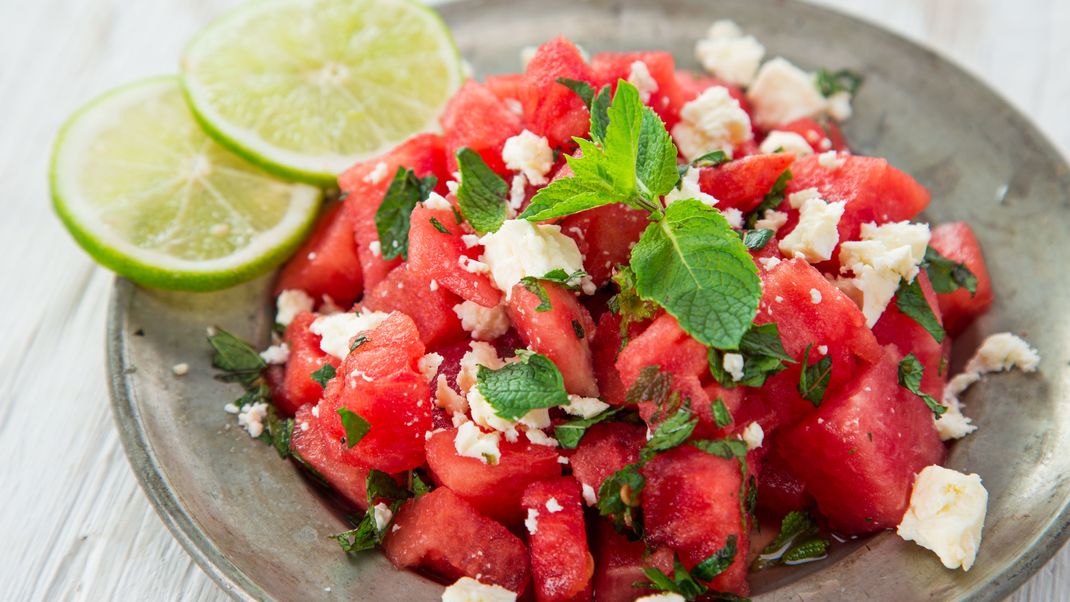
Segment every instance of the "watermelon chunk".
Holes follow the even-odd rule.
[[[597,492],[605,479],[624,466],[638,461],[640,449],[646,444],[646,429],[643,425],[621,422],[604,422],[591,427],[582,438],[579,445],[570,459],[574,477],[583,485],[587,485]]]
[[[483,85],[502,101],[506,102],[506,106],[515,112],[522,113],[522,106],[521,108],[518,101],[526,95],[526,79],[523,73],[510,73],[508,74],[499,74],[486,77]],[[514,101],[519,104],[510,107],[509,101]]]
[[[352,304],[363,292],[363,277],[357,254],[352,218],[341,204],[332,204],[324,212],[308,240],[302,245],[281,270],[275,289],[276,296],[284,290],[301,289],[319,302],[328,297],[335,303],[345,307]]]
[[[947,332],[953,336],[962,332],[977,318],[988,310],[993,300],[993,291],[991,281],[980,245],[971,227],[966,222],[953,222],[936,226],[932,231],[930,246],[945,257],[964,264],[977,277],[977,285],[975,293],[972,297],[968,290],[960,289],[953,292],[938,295],[939,303]]]
[[[649,223],[649,213],[620,204],[611,204],[581,212],[564,218],[561,223],[561,231],[576,241],[579,250],[583,256],[585,269],[597,286],[601,287],[607,283],[618,265],[628,263],[632,246],[637,242]]]
[[[536,482],[528,486],[523,495],[522,504],[527,516],[535,519],[528,527],[533,581],[535,597],[538,602],[578,602],[592,600],[591,578],[594,570],[594,560],[588,548],[580,486],[571,476]]]
[[[479,459],[457,455],[454,441],[458,429],[449,429],[434,434],[426,443],[427,462],[436,481],[450,489],[484,514],[508,525],[518,525],[523,517],[520,501],[526,486],[533,482],[561,476],[561,465],[557,460],[557,448],[531,444],[522,438],[515,443],[510,443],[503,438],[499,445],[501,456],[497,464],[491,465],[485,464]]]
[[[760,476],[757,480],[758,487],[757,504],[759,509],[770,514],[778,519],[793,511],[805,510],[813,504],[812,499],[806,491],[803,483],[790,470],[787,464],[780,454],[775,442],[770,447],[771,451],[763,458],[760,471]]]
[[[730,536],[735,536],[737,551],[731,565],[708,584],[713,590],[746,596],[749,590],[746,578],[749,535],[744,529],[740,498],[743,479],[738,461],[725,459],[709,454],[689,445],[682,445],[656,456],[642,469],[647,482],[640,498],[647,540],[652,544],[668,546],[677,553],[683,565],[689,569],[725,547]]]
[[[435,176],[438,180],[437,191],[445,193],[445,182],[450,173],[446,169],[446,161],[443,138],[435,134],[419,134],[409,139],[381,157],[358,163],[341,175],[338,180],[339,188],[345,196],[344,204],[349,215],[355,235],[357,255],[361,265],[365,290],[369,290],[384,279],[389,272],[401,262],[400,258],[388,260],[372,250],[372,243],[379,243],[375,215],[398,168],[402,166],[413,170],[418,177]]]
[[[337,369],[340,361],[320,349],[321,337],[311,332],[309,328],[318,316],[310,312],[301,312],[293,318],[286,330],[284,339],[289,349],[289,356],[281,383],[273,393],[273,400],[278,410],[288,416],[293,415],[304,404],[316,404],[323,395],[324,389],[320,384],[312,379],[311,375],[328,363]]]
[[[858,534],[896,527],[907,506],[915,474],[926,466],[943,462],[945,451],[933,423],[933,416],[922,400],[898,384],[897,369],[901,357],[894,346],[886,346],[877,363],[861,371],[841,394],[825,399],[819,410],[793,427],[780,433],[778,440],[781,454],[793,474],[800,478],[833,529],[848,535]]]
[[[632,65],[637,61],[644,63],[651,77],[657,84],[657,90],[651,93],[647,104],[659,115],[669,131],[678,120],[678,113],[683,93],[677,81],[675,62],[671,53],[656,51],[648,52],[606,52],[595,54],[591,60],[591,68],[597,89],[609,85],[614,91],[619,80],[628,80],[631,72]]]
[[[485,273],[473,273],[461,268],[459,264],[461,256],[477,259],[482,247],[467,248],[461,237],[463,232],[453,211],[446,209],[431,209],[421,204],[415,208],[411,215],[409,237],[409,270],[428,282],[434,281],[460,297],[487,307],[495,307],[501,302],[501,293]],[[448,231],[442,233],[432,221],[436,220],[437,224]]]
[[[523,130],[523,123],[520,116],[509,109],[508,105],[485,86],[469,79],[448,102],[439,120],[444,132],[447,167],[450,174],[457,170],[456,152],[464,146],[477,152],[490,169],[503,176],[509,173],[500,155],[505,141]]]
[[[480,514],[474,507],[447,488],[441,487],[405,504],[399,511],[383,543],[383,550],[388,559],[398,568],[420,568],[450,582],[465,576],[477,579],[484,583],[497,585],[518,593],[523,593],[529,581],[529,554],[522,541],[499,523]]]
[[[313,405],[304,405],[295,414],[295,427],[291,436],[290,448],[297,461],[322,479],[347,502],[359,510],[367,510],[367,498],[366,479],[370,469],[361,465],[351,463],[345,452],[345,445],[329,433],[323,423],[313,412]],[[308,424],[307,429],[302,426]]]
[[[590,82],[594,81],[594,75],[580,52],[573,43],[563,37],[558,37],[540,46],[529,63],[525,72],[526,92],[521,100],[524,113],[524,121],[532,132],[546,137],[552,148],[568,148],[574,145],[572,141],[573,136],[584,137],[589,133],[590,115],[582,100],[576,94],[555,80],[562,78]]]
[[[612,405],[625,405],[627,388],[624,384],[616,367],[617,358],[623,342],[620,332],[621,320],[619,316],[610,311],[606,311],[599,317],[596,331],[590,343],[594,368],[599,390],[604,401]],[[646,325],[636,324],[630,324],[629,329],[630,338],[638,335]]]
[[[803,118],[775,128],[780,131],[793,132],[803,137],[817,153],[825,152],[830,150],[839,151],[845,151],[849,150],[842,134],[834,122],[828,121],[823,124],[812,118]]]
[[[630,541],[625,535],[618,533],[609,521],[598,518],[592,538],[592,543],[597,561],[595,566],[594,583],[596,597],[599,602],[633,602],[637,597],[654,593],[651,589],[635,588],[633,584],[648,581],[642,570],[647,567],[657,568],[667,574],[672,574],[673,564],[673,551],[663,546],[648,553],[644,541]]]
[[[937,343],[929,332],[914,320],[899,310],[894,297],[872,329],[880,345],[894,344],[902,356],[913,353],[924,369],[920,390],[939,400],[943,398],[943,393],[948,377],[949,367],[947,363],[950,355],[951,345],[951,337],[945,337],[943,343]],[[922,291],[938,322],[943,323],[936,293],[933,290],[927,274],[922,270],[917,277]]]
[[[796,157],[788,153],[777,153],[748,156],[728,162],[717,167],[701,169],[699,179],[700,190],[718,199],[718,209],[735,208],[746,214],[755,209],[770,191],[778,178],[791,167]]]
[[[444,287],[431,290],[430,279],[414,273],[410,264],[405,264],[392,271],[386,278],[366,294],[361,305],[364,309],[385,312],[398,311],[412,318],[426,347],[435,348],[448,345],[465,338],[466,334],[452,307],[463,301]]]
[[[598,390],[595,380],[588,338],[595,333],[595,325],[588,312],[579,302],[574,294],[562,286],[553,283],[542,282],[552,307],[547,311],[536,310],[542,302],[537,295],[529,291],[521,284],[514,285],[508,307],[508,313],[514,326],[528,348],[549,358],[561,371],[566,389],[569,393],[589,397],[598,397]]]

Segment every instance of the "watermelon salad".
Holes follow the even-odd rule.
[[[339,200],[327,204],[312,234],[277,277],[275,341],[261,352],[220,329],[209,332],[217,367],[247,391],[227,408],[251,436],[262,438],[329,488],[352,512],[353,529],[333,537],[347,554],[379,548],[393,564],[448,584],[443,600],[741,600],[763,567],[818,561],[827,556],[831,537],[851,538],[890,529],[936,553],[945,567],[970,570],[979,549],[988,496],[979,476],[941,467],[951,442],[975,430],[958,397],[987,372],[1037,369],[1039,355],[1010,332],[990,336],[958,376],[948,370],[954,339],[991,305],[994,293],[980,246],[969,224],[916,222],[931,199],[923,185],[884,159],[852,153],[837,123],[848,118],[861,77],[846,71],[805,71],[783,58],[766,59],[762,44],[723,20],[695,48],[706,73],[682,71],[665,51],[588,54],[567,39],[554,39],[533,50],[523,72],[465,81],[439,116],[440,132],[415,135],[384,155],[355,164],[338,178]]]

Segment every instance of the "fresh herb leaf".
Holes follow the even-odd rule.
[[[433,488],[429,481],[425,479],[418,470],[412,470],[410,473],[410,487],[413,497],[419,497],[430,492]]]
[[[723,387],[732,388],[738,386],[761,387],[769,377],[785,369],[785,362],[795,363],[794,359],[784,351],[780,338],[777,325],[773,323],[753,325],[741,339],[738,352],[744,357],[743,377],[737,382],[723,368],[725,351],[710,349],[708,353],[708,361],[711,374]]]
[[[827,539],[821,538],[814,538],[795,545],[785,553],[781,558],[782,562],[786,565],[792,566],[820,560],[827,557],[827,553],[830,543]]]
[[[961,288],[967,289],[971,296],[975,295],[977,286],[977,277],[962,263],[957,263],[950,259],[946,258],[929,245],[926,250],[923,264],[935,292],[941,294],[951,293]]]
[[[803,360],[803,368],[800,374],[800,379],[797,387],[801,396],[812,403],[815,407],[819,407],[822,401],[831,377],[832,360],[830,356],[824,356],[813,364],[809,364],[809,357],[813,345],[809,344],[805,350]]]
[[[239,408],[256,403],[271,403],[271,398],[270,389],[261,379],[249,387],[242,396],[232,403]]]
[[[676,185],[680,178],[677,168],[678,151],[665,125],[654,111],[644,106],[642,111],[636,159],[636,174],[640,193],[645,199],[657,202],[661,196],[670,192]]]
[[[408,242],[411,214],[416,205],[427,198],[437,182],[437,178],[430,176],[423,178],[417,177],[414,171],[399,166],[375,215],[375,221],[383,260],[399,257],[407,260]]]
[[[818,526],[806,512],[794,511],[787,514],[782,520],[780,530],[775,539],[767,545],[753,563],[752,569],[757,570],[780,564],[793,565],[821,559],[827,555],[829,541],[818,536]]]
[[[826,69],[819,69],[816,73],[816,83],[819,90],[823,96],[828,97],[838,92],[846,92],[853,97],[864,80],[862,76],[850,70],[842,69],[834,72]]]
[[[239,382],[248,388],[259,378],[262,371],[267,365],[252,345],[227,331],[216,327],[214,334],[208,336],[208,340],[214,351],[212,359],[212,365],[223,372],[216,378],[225,382]]]
[[[629,327],[633,324],[642,322],[654,316],[659,308],[655,303],[641,299],[635,289],[635,275],[630,266],[622,266],[612,277],[613,282],[618,286],[619,292],[608,300],[608,305],[610,310],[621,317],[621,325],[620,332],[623,344],[627,342]]]
[[[321,385],[321,387],[326,387],[328,382],[334,378],[337,372],[334,366],[330,364],[324,364],[321,368],[317,370],[310,375],[313,380]]]
[[[746,216],[744,223],[746,229],[753,229],[756,222],[763,217],[767,210],[775,209],[781,205],[784,200],[787,185],[793,177],[792,173],[790,169],[784,171],[777,179],[760,204]]]
[[[267,412],[265,419],[265,428],[259,439],[271,446],[275,449],[281,459],[286,459],[291,456],[290,445],[294,424],[294,419],[290,418],[281,419],[273,405],[269,406]]]
[[[590,110],[596,92],[591,84],[585,81],[570,79],[568,78],[558,77],[555,81],[577,94]]]
[[[676,318],[683,330],[705,346],[723,349],[736,349],[756,314],[761,291],[756,265],[742,242],[719,212],[696,200],[680,200],[669,205],[661,219],[647,227],[632,252],[630,264],[636,276],[636,290],[641,298],[658,303]]]
[[[663,405],[671,391],[672,375],[666,372],[661,372],[659,366],[651,365],[641,369],[639,376],[626,392],[626,403],[634,404],[649,400],[659,406]]]
[[[682,445],[691,436],[698,423],[698,418],[694,416],[690,408],[685,405],[657,425],[650,440],[645,444],[641,451],[641,457],[645,463],[657,453]]]
[[[547,291],[542,283],[549,282],[561,285],[571,289],[578,287],[579,281],[586,276],[586,272],[578,270],[570,274],[559,268],[550,271],[541,277],[523,277],[520,282],[527,290],[539,298],[540,303],[535,309],[538,313],[552,310],[552,305]]]
[[[755,230],[747,230],[741,234],[745,246],[752,251],[761,251],[767,245],[774,235],[774,231],[767,229],[759,229]]]
[[[571,323],[576,338],[580,340],[584,339],[586,334],[584,329],[581,323],[577,320],[572,320]]]
[[[719,428],[725,428],[733,422],[732,416],[729,410],[726,406],[721,398],[719,398],[712,402],[711,403],[711,412],[714,418],[716,426]]]
[[[697,440],[690,443],[693,446],[705,452],[723,459],[745,459],[748,450],[747,445],[743,440],[732,438],[726,438],[715,440]]]
[[[450,234],[449,229],[445,226],[435,217],[431,217],[429,221],[434,228],[441,233]]]
[[[346,434],[345,437],[347,448],[351,448],[358,444],[363,437],[370,431],[371,425],[362,417],[358,414],[344,407],[336,411],[340,415],[342,424]]]
[[[509,420],[517,420],[532,410],[569,404],[568,396],[565,390],[562,375],[552,361],[540,354],[530,353],[520,355],[520,360],[506,365],[499,369],[492,370],[484,366],[479,366],[477,376],[478,389],[499,417]]]
[[[509,192],[509,186],[502,178],[489,168],[477,152],[465,147],[457,151],[457,161],[461,175],[461,182],[457,192],[457,200],[462,214],[478,233],[495,232],[506,219],[507,213],[506,197]]]
[[[347,554],[373,549],[379,544],[380,538],[374,519],[372,512],[368,512],[364,516],[356,528],[342,533],[336,534],[331,536]]]
[[[366,478],[367,499],[369,507],[373,506],[379,502],[391,503],[411,497],[411,493],[399,485],[393,477],[387,473],[376,469],[371,469]]]
[[[727,537],[725,546],[697,564],[691,571],[692,576],[701,581],[710,581],[723,572],[733,563],[737,552],[737,538],[734,534]]]
[[[552,310],[552,305],[548,293],[543,285],[538,278],[528,276],[521,278],[520,283],[530,292],[535,295],[541,301],[535,309],[536,312],[544,312]]]
[[[557,424],[554,428],[555,436],[560,446],[565,449],[572,449],[576,448],[588,429],[596,424],[603,422],[616,415],[621,411],[621,408],[616,408],[612,410],[605,411],[593,417],[584,419],[576,419],[566,422]]]
[[[730,161],[731,159],[724,151],[718,150],[703,155],[691,161],[690,165],[698,167],[716,167],[721,165]]]
[[[777,536],[762,550],[761,557],[778,556],[784,553],[792,542],[802,536],[806,536],[816,532],[817,526],[807,512],[793,511],[785,515],[781,522],[781,526]]]
[[[942,343],[946,335],[945,331],[932,309],[921,288],[919,279],[915,278],[912,282],[908,283],[903,279],[896,293],[896,304],[897,308],[924,328],[933,338],[938,343]]]
[[[350,346],[350,352],[354,351],[369,341],[369,339],[364,335],[358,335],[353,341]]]
[[[398,485],[394,478],[382,471],[372,469],[365,480],[367,495],[368,509],[361,518],[355,529],[331,536],[347,554],[372,549],[382,543],[388,525],[384,525],[382,530],[378,529],[375,519],[375,507],[377,503],[385,503],[389,505],[392,512],[396,514],[403,500],[413,497],[414,493]],[[355,517],[350,517],[350,521],[355,521]],[[339,414],[345,409],[339,409]],[[414,478],[418,479],[413,471]]]
[[[700,599],[724,602],[750,602],[746,599],[732,594],[713,591],[703,582],[711,580],[731,566],[737,552],[737,539],[735,535],[731,535],[727,538],[725,547],[698,563],[689,573],[675,554],[672,578],[653,566],[642,569],[648,581],[633,584],[638,588],[674,593],[689,601]]]
[[[912,352],[899,363],[898,372],[898,380],[900,385],[923,400],[928,408],[932,411],[936,419],[940,418],[948,409],[931,396],[921,391],[920,387],[924,372],[924,367]]]
[[[598,508],[600,515],[610,517],[613,521],[616,528],[621,531],[625,527],[634,529],[639,526],[639,502],[641,493],[645,485],[645,479],[640,472],[641,463],[633,463],[623,467],[605,479],[599,489],[598,494]]]
[[[609,108],[611,104],[612,96],[611,87],[605,84],[593,98],[590,110],[591,115],[590,136],[590,140],[603,145],[609,122]]]

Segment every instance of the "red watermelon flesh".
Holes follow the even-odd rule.
[[[757,482],[758,486],[757,503],[758,508],[778,519],[793,511],[799,511],[806,510],[812,503],[812,499],[806,491],[804,485],[801,480],[794,476],[773,442],[771,446],[771,451],[764,457]]]
[[[962,332],[978,317],[986,312],[992,304],[993,294],[991,281],[980,245],[971,227],[966,222],[953,222],[937,226],[933,229],[930,244],[935,250],[948,259],[964,264],[977,277],[977,287],[973,297],[966,288],[938,295],[940,307],[943,313],[944,325],[950,335],[954,336]]]
[[[310,312],[301,312],[293,318],[286,330],[284,339],[289,349],[289,357],[280,387],[272,397],[277,409],[286,415],[293,415],[301,405],[317,403],[323,394],[323,387],[310,377],[327,363],[337,368],[340,362],[320,348],[321,337],[311,332],[310,327],[318,316]]]
[[[313,412],[313,405],[304,405],[297,411],[290,446],[298,461],[321,477],[348,502],[360,510],[367,510],[367,498],[366,479],[370,469],[357,464],[352,464],[346,456],[344,444],[327,432],[322,421]]]
[[[547,282],[541,282],[552,305],[548,311],[536,311],[542,302],[537,295],[529,291],[521,284],[514,285],[508,307],[508,313],[514,326],[528,348],[549,358],[561,371],[566,389],[569,393],[589,397],[598,397],[598,390],[595,380],[588,338],[595,334],[595,325],[588,312],[579,302],[573,293],[560,285]]]
[[[631,249],[649,224],[649,213],[620,204],[611,204],[581,212],[564,218],[561,222],[561,231],[576,241],[579,250],[583,256],[585,269],[597,286],[601,287],[607,283],[618,265],[626,265],[629,261]]]
[[[616,367],[619,352],[624,344],[621,335],[621,319],[619,315],[607,310],[599,318],[596,331],[590,343],[594,368],[601,397],[605,402],[616,406],[625,405],[627,389]],[[629,339],[639,335],[647,324],[629,324]]]
[[[501,293],[485,273],[472,273],[460,267],[459,261],[462,256],[477,259],[482,247],[467,248],[461,237],[464,233],[453,212],[448,209],[432,209],[421,204],[414,209],[411,215],[409,237],[409,269],[424,280],[433,281],[464,299],[469,300],[489,308],[495,307],[501,302]],[[442,233],[437,226],[448,230]]]
[[[823,124],[812,118],[802,118],[776,128],[777,130],[796,133],[803,137],[816,153],[826,152],[830,150],[839,151],[844,151],[848,150],[841,132],[834,122],[827,122]]]
[[[950,355],[951,341],[950,337],[945,337],[943,343],[938,343],[926,329],[898,309],[894,297],[872,329],[880,345],[894,344],[902,356],[913,353],[924,369],[921,385],[921,390],[938,400],[942,399],[945,386],[948,379],[948,367],[945,360]],[[942,323],[941,314],[936,293],[933,290],[927,275],[923,269],[917,277],[925,297],[938,321]]]
[[[541,45],[527,66],[525,77],[527,85],[526,94],[520,99],[524,110],[524,121],[532,132],[546,137],[552,148],[569,148],[573,146],[572,137],[585,137],[589,134],[590,115],[581,98],[556,80],[560,78],[589,82],[594,81],[594,75],[580,52],[573,43],[562,37],[558,37]]]
[[[302,290],[318,301],[322,301],[327,297],[340,306],[348,306],[359,297],[363,290],[363,278],[353,233],[354,229],[352,218],[341,204],[332,204],[322,215],[311,235],[281,270],[275,289],[275,296],[285,290],[295,289]]]
[[[395,518],[394,525],[386,535],[383,545],[384,554],[399,569],[420,568],[450,582],[466,576],[522,594],[527,586],[529,578],[529,555],[524,543],[501,524],[481,514],[470,504],[445,487],[441,487],[404,504]]]
[[[616,531],[610,522],[604,519],[597,519],[592,538],[592,545],[597,561],[595,566],[594,585],[596,598],[600,602],[632,602],[640,596],[656,593],[651,590],[635,587],[633,584],[648,581],[642,569],[649,567],[656,568],[671,576],[673,568],[673,551],[665,546],[648,553],[644,541],[631,541],[624,535]]]
[[[561,476],[561,465],[557,461],[558,453],[556,448],[531,444],[522,437],[515,443],[509,443],[503,436],[499,444],[501,455],[498,463],[492,465],[484,463],[479,459],[457,455],[454,441],[458,429],[448,429],[434,434],[426,443],[427,461],[435,481],[450,489],[484,514],[508,525],[517,525],[524,519],[520,501],[526,486],[535,481]]]
[[[718,199],[718,209],[735,208],[746,214],[756,208],[770,191],[778,178],[791,167],[795,159],[794,155],[785,153],[746,156],[715,167],[701,169],[699,179],[700,190]]]
[[[507,107],[512,109],[515,107],[510,107],[510,101],[514,101],[518,103],[515,108],[519,108],[518,114],[523,112],[519,104],[520,99],[526,96],[526,79],[524,73],[512,73],[487,76],[484,81],[484,86],[492,92],[496,97],[505,102]]]
[[[657,90],[652,92],[647,103],[661,118],[669,131],[678,119],[677,109],[682,105],[681,100],[683,93],[677,81],[674,58],[669,52],[649,51],[647,52],[606,52],[595,54],[591,60],[591,67],[597,90],[608,84],[614,91],[619,80],[628,80],[634,63],[638,61],[645,64],[650,75],[657,84]]]
[[[431,290],[430,280],[413,272],[411,265],[405,264],[395,269],[381,282],[367,293],[361,304],[363,308],[372,311],[398,311],[407,315],[414,321],[425,346],[429,348],[444,346],[465,338],[466,334],[453,308],[463,301],[444,287],[436,287],[436,290]]]
[[[580,483],[589,486],[597,493],[605,479],[624,466],[638,461],[640,450],[646,442],[646,429],[643,425],[623,422],[604,422],[591,427],[583,437],[570,459],[573,474]]]
[[[435,134],[419,134],[406,141],[381,157],[357,164],[339,176],[338,182],[340,190],[345,196],[344,204],[352,222],[355,234],[356,250],[362,268],[364,289],[369,290],[384,279],[389,272],[401,262],[400,258],[385,260],[380,253],[373,253],[371,245],[379,242],[375,219],[375,215],[395,174],[399,167],[411,168],[418,177],[433,175],[438,179],[437,191],[445,192],[445,182],[450,173],[446,169],[446,161],[443,138]],[[380,162],[385,166],[385,170],[379,168]]]
[[[878,362],[860,372],[843,392],[825,399],[819,410],[793,427],[778,434],[779,451],[793,474],[803,482],[832,528],[848,536],[896,527],[907,506],[915,474],[925,467],[943,462],[945,451],[934,426],[932,414],[922,400],[899,385],[897,373],[901,357],[894,346],[886,346]]]
[[[501,157],[501,152],[506,140],[524,130],[521,117],[509,109],[507,104],[486,87],[469,79],[448,102],[439,120],[445,134],[447,169],[451,173],[457,170],[456,152],[465,146],[480,154],[487,166],[500,175],[506,175],[508,171]]]
[[[534,531],[529,527],[529,541],[535,598],[539,602],[578,602],[592,600],[591,578],[594,570],[594,561],[588,547],[580,485],[572,477],[562,477],[557,479],[534,482],[526,488],[522,498],[522,506],[527,516],[534,518]]]
[[[740,491],[743,481],[739,462],[714,456],[689,445],[682,445],[656,456],[642,469],[647,482],[640,498],[647,541],[652,544],[668,546],[677,553],[683,565],[689,569],[723,548],[728,542],[729,536],[736,536],[737,553],[731,565],[709,583],[713,590],[746,596],[749,590],[747,579],[749,533],[743,529],[743,517],[740,501]]]

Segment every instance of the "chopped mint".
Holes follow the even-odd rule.
[[[946,335],[945,331],[932,309],[921,288],[920,281],[916,278],[911,282],[902,281],[896,293],[896,304],[897,308],[924,328],[933,338],[938,343],[942,343]]]
[[[648,460],[658,453],[681,445],[690,437],[698,423],[698,418],[693,416],[691,409],[685,405],[657,425],[650,439],[641,450],[641,457],[644,461]]]
[[[767,210],[774,210],[781,205],[785,197],[786,188],[788,183],[793,177],[791,170],[785,170],[777,179],[771,189],[765,196],[760,204],[746,216],[744,223],[746,229],[752,229],[757,221],[763,217]]]
[[[853,97],[863,82],[863,77],[856,72],[846,69],[842,69],[834,72],[826,69],[819,69],[816,73],[816,82],[819,90],[823,96],[828,97],[838,92],[846,92]]]
[[[658,308],[655,303],[641,299],[635,289],[635,274],[629,266],[622,266],[612,277],[613,282],[618,286],[619,292],[608,300],[608,306],[611,311],[621,317],[621,324],[620,333],[623,343],[627,343],[628,337],[628,330],[631,324],[642,322],[654,316]]]
[[[743,377],[737,381],[725,371],[723,366],[725,351],[710,349],[708,353],[708,361],[711,374],[725,388],[733,388],[737,386],[761,387],[769,377],[785,369],[785,363],[795,363],[794,359],[784,351],[779,335],[778,326],[774,323],[753,325],[744,335],[740,342],[738,352],[744,359]]]
[[[418,178],[413,171],[400,166],[393,178],[375,215],[375,221],[379,240],[381,244],[381,255],[384,260],[397,258],[407,259],[410,218],[412,211],[418,203],[428,198],[438,180],[433,176]]]
[[[555,81],[569,89],[579,96],[586,106],[590,109],[595,96],[595,89],[591,84],[585,81],[559,77]]]
[[[450,234],[449,229],[445,226],[435,217],[431,217],[429,221],[434,228],[441,233]]]
[[[781,528],[774,540],[766,546],[752,564],[752,570],[758,570],[780,564],[794,565],[821,559],[827,555],[829,541],[818,536],[818,526],[806,512],[794,511],[787,514],[781,521]]]
[[[457,200],[462,214],[477,232],[482,233],[497,231],[508,215],[506,197],[509,192],[509,186],[502,178],[489,168],[478,153],[466,147],[457,151],[457,161],[461,175],[461,182],[457,192]]]
[[[519,354],[521,360],[504,365],[501,369],[494,370],[479,365],[477,376],[477,388],[499,417],[509,420],[517,420],[532,410],[565,405],[569,404],[568,395],[564,388],[563,377],[553,362],[543,355],[530,352]]]
[[[326,387],[328,382],[334,378],[337,372],[334,366],[328,363],[324,365],[319,369],[310,374],[310,377],[322,387]]]
[[[725,428],[733,422],[732,415],[720,397],[711,403],[711,412],[718,428]]]
[[[248,388],[256,381],[267,364],[252,345],[227,331],[217,327],[207,340],[214,350],[212,365],[224,373],[215,378],[225,382],[238,382]]]
[[[364,335],[358,335],[353,341],[350,346],[350,352],[352,352],[368,342],[370,340]]]
[[[809,363],[810,352],[813,346],[811,343],[805,350],[803,360],[803,368],[800,374],[800,379],[797,387],[801,396],[816,407],[820,406],[824,396],[831,377],[832,358],[826,355],[813,364]]]
[[[340,415],[342,424],[346,434],[345,437],[347,448],[351,448],[358,444],[370,430],[371,426],[365,419],[358,414],[344,407],[336,411]]]
[[[761,251],[769,242],[773,238],[774,234],[773,230],[767,229],[758,229],[756,230],[747,230],[741,233],[744,244],[750,251]]]
[[[645,479],[640,471],[643,463],[633,463],[623,467],[605,479],[599,489],[597,505],[600,515],[611,518],[618,530],[622,530],[626,527],[630,529],[641,530],[639,503],[641,493],[645,485]]]
[[[588,429],[596,424],[603,422],[617,415],[621,410],[621,408],[614,409],[605,411],[593,417],[584,419],[576,419],[566,422],[557,424],[554,428],[556,438],[560,446],[565,449],[572,449],[576,448]]]
[[[900,385],[923,400],[928,408],[932,411],[936,419],[940,418],[948,409],[930,395],[921,391],[920,387],[924,372],[924,368],[914,354],[910,353],[899,363],[898,372],[898,380]]]
[[[942,294],[950,293],[961,288],[968,290],[971,296],[976,295],[977,277],[962,263],[958,263],[943,256],[929,245],[926,250],[923,264],[935,292]]]

